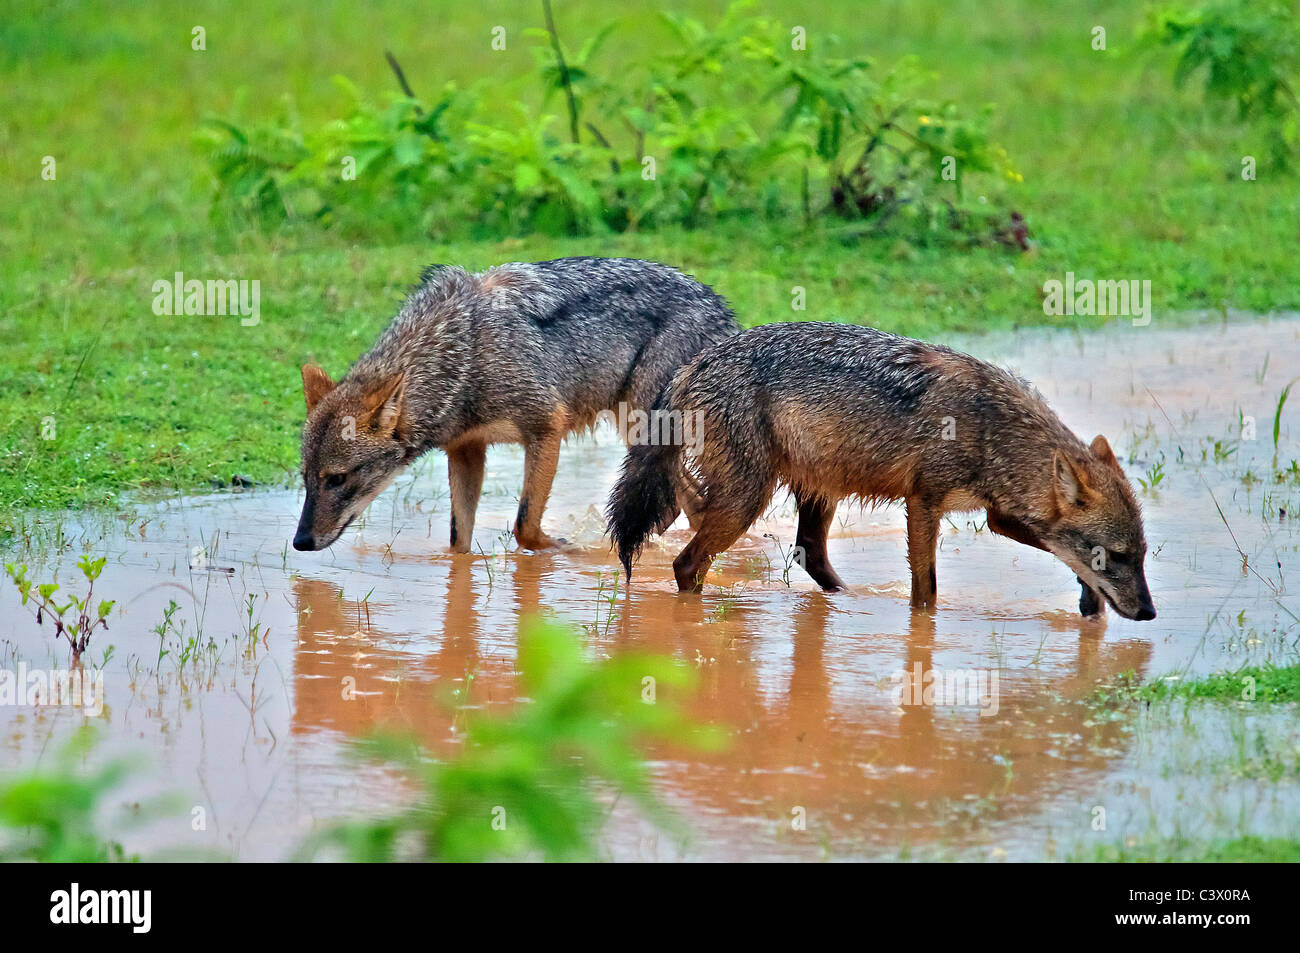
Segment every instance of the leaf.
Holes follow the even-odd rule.
[[[583,668],[582,648],[579,640],[559,625],[533,618],[523,622],[519,635],[518,664],[527,695],[534,697],[556,691],[577,679]]]
[[[1273,426],[1273,440],[1276,451],[1279,442],[1281,419],[1283,409],[1288,399],[1293,386],[1300,378],[1298,378],[1288,383],[1282,391],[1277,404]]]
[[[621,23],[617,20],[611,20],[592,37],[583,43],[575,59],[578,64],[586,65],[595,56],[611,34]]]
[[[97,560],[92,560],[89,554],[85,554],[78,560],[77,565],[88,580],[93,582],[99,575],[106,564],[106,557],[102,557]]]
[[[393,149],[396,162],[400,167],[407,167],[419,164],[423,158],[424,152],[425,138],[416,132],[405,130],[398,134],[395,140]]]
[[[542,178],[540,170],[534,165],[529,163],[519,163],[515,168],[514,187],[517,192],[527,193],[538,187]]]

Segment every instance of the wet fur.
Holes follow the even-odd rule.
[[[1151,600],[1140,565],[1146,548],[1137,499],[1103,437],[1086,447],[1059,419],[1030,385],[1000,368],[952,350],[864,327],[824,323],[788,323],[757,328],[707,350],[677,374],[660,403],[664,409],[704,412],[703,442],[694,458],[675,448],[632,448],[608,506],[610,532],[628,574],[647,538],[673,522],[675,491],[687,480],[703,492],[699,532],[673,564],[678,586],[698,592],[712,559],[731,545],[760,516],[780,483],[792,489],[799,511],[798,538],[809,574],[827,590],[844,587],[826,555],[826,537],[837,502],[852,497],[869,503],[906,501],[913,605],[933,606],[937,589],[934,559],[940,520],[947,512],[986,509],[992,531],[1054,553],[1076,571],[1083,586],[1080,611],[1095,615],[1104,599],[1125,613],[1144,616]],[[1087,557],[1095,545],[1129,555],[1137,569],[1095,571]]]

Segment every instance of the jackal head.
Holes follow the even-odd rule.
[[[303,429],[301,458],[306,497],[292,546],[305,552],[329,547],[358,515],[389,485],[411,459],[403,410],[404,376],[400,373],[376,380],[345,380],[337,386],[319,366],[310,363],[301,368],[308,415]]]
[[[1129,482],[1105,437],[1097,436],[1083,456],[1059,449],[1053,454],[1051,490],[1056,515],[1042,541],[1050,551],[1075,571],[1079,578],[1101,594],[1122,617],[1142,621],[1155,619],[1156,613],[1144,573],[1144,561],[1147,549],[1138,503]]]

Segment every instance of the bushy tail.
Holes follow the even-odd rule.
[[[639,555],[648,537],[665,531],[676,519],[680,511],[676,490],[676,478],[680,464],[681,445],[672,444],[630,446],[621,474],[612,491],[606,514],[609,531],[629,581],[633,562]]]

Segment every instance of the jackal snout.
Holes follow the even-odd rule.
[[[1074,570],[1081,580],[1103,596],[1119,614],[1127,618],[1142,621],[1154,619],[1156,612],[1144,573],[1144,561],[1147,549],[1138,503],[1130,485],[1105,437],[1096,437],[1085,454],[1075,455],[1060,449],[1053,456],[1052,491],[1057,516],[1043,540],[1049,550]]]
[[[310,363],[301,368],[308,414],[302,438],[302,468],[306,497],[292,546],[299,551],[321,550],[331,545],[380,492],[386,488],[409,461],[403,414],[403,376],[399,373],[377,380],[349,381],[336,385],[320,367]]]

